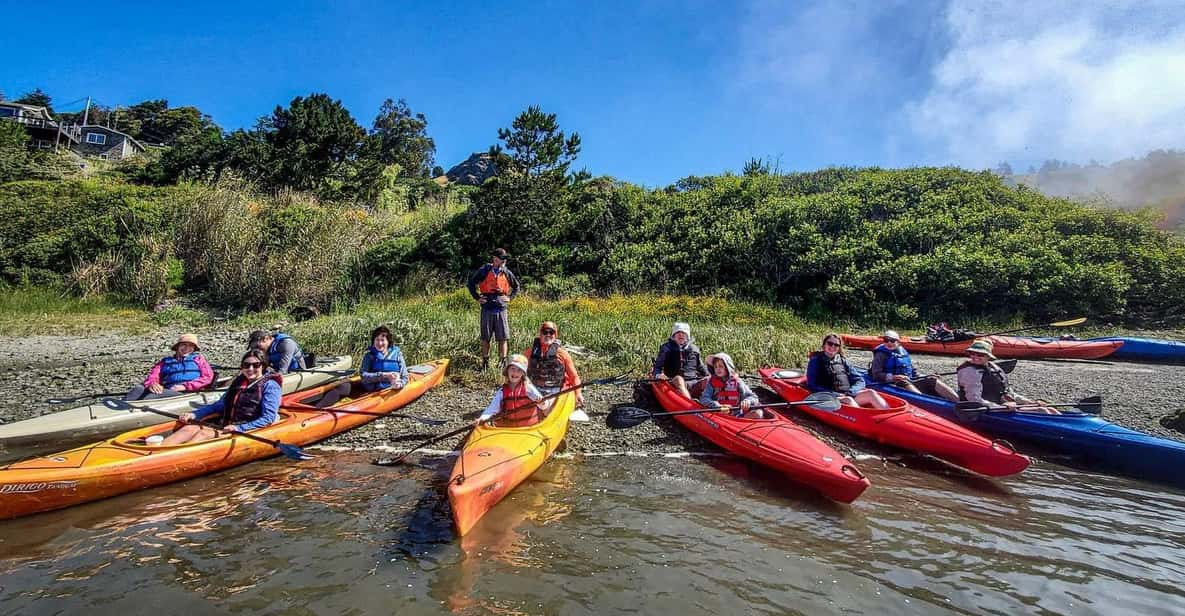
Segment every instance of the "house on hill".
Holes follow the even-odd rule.
[[[130,136],[117,130],[97,125],[86,125],[81,127],[81,138],[79,143],[71,149],[84,156],[115,160],[121,160],[146,152],[145,146]]]
[[[76,126],[64,126],[53,117],[46,107],[4,101],[0,101],[0,119],[15,122],[22,125],[30,136],[28,146],[32,149],[53,149],[60,147],[75,148],[81,141],[81,128]]]

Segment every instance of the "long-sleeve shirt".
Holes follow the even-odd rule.
[[[485,264],[474,273],[468,281],[467,286],[469,292],[475,300],[479,299],[481,295],[478,290],[478,286],[490,270],[494,269],[492,264]],[[507,268],[504,266],[495,271],[506,275],[510,290],[508,297],[512,299],[516,296],[520,289],[520,283],[516,276]],[[482,306],[484,310],[499,310],[505,307],[499,303],[488,301]]]
[[[208,362],[202,354],[198,354],[193,358],[199,369],[200,376],[196,379],[182,383],[186,391],[198,391],[210,385],[213,381],[213,371]],[[161,383],[160,378],[160,373],[164,358],[153,366],[143,384],[146,388],[152,385]]]
[[[262,382],[261,416],[249,422],[237,425],[241,431],[248,431],[266,426],[274,423],[278,416],[278,411],[282,395],[282,386],[273,380],[269,379]],[[231,392],[227,392],[215,402],[201,407],[194,411],[195,418],[201,420],[212,415],[222,414],[225,410],[227,399]]]
[[[714,399],[718,393],[713,384],[713,379],[709,378],[699,399],[700,404],[708,408],[718,408],[722,405]],[[740,400],[737,405],[747,401],[754,404],[759,403],[759,398],[744,381],[738,378],[737,381]]]
[[[480,416],[478,421],[485,421],[492,417],[501,411],[503,396],[503,387],[498,387],[492,400]],[[539,401],[543,396],[541,392],[531,383],[527,382],[525,386],[527,397],[533,401]]]
[[[806,385],[813,391],[835,391],[821,378],[827,370],[826,364],[830,361],[824,353],[816,353],[811,356],[807,366]],[[843,358],[843,364],[849,380],[850,391],[840,393],[854,394],[866,388],[865,380],[851,365],[847,360]]]
[[[669,355],[674,354],[680,355],[679,372],[676,376],[668,374],[668,377],[683,376],[685,380],[694,380],[709,376],[708,370],[703,361],[702,354],[694,342],[689,342],[686,346],[680,347],[673,339],[669,339],[661,345],[657,356],[653,363],[651,376],[655,376],[664,372]],[[694,355],[695,360],[693,369],[684,370],[682,359],[685,354]]]
[[[293,338],[286,338],[277,342],[275,348],[280,354],[279,361],[272,364],[270,368],[282,374],[287,374],[295,356],[301,352],[299,345]],[[303,365],[303,358],[301,362]]]
[[[375,359],[371,352],[367,352],[363,356],[360,369],[361,382],[365,384],[372,384],[377,383],[383,380],[383,376],[390,373],[385,372],[374,371],[373,366]],[[395,355],[391,359],[397,359],[400,363],[400,369],[399,374],[401,383],[406,385],[409,379],[409,373],[401,349],[395,349]]]

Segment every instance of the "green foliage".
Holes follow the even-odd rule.
[[[397,165],[412,177],[429,177],[434,164],[435,144],[433,139],[427,135],[427,120],[423,113],[413,113],[403,98],[396,102],[389,98],[384,101],[374,122],[365,147],[367,157],[383,165]]]
[[[0,121],[0,184],[22,178],[29,157],[27,148],[28,134],[22,126],[14,122]]]
[[[579,154],[581,143],[579,135],[575,133],[568,137],[560,130],[555,114],[546,114],[539,106],[531,106],[514,119],[510,129],[500,128],[497,136],[505,144],[492,147],[490,153],[500,174],[517,175],[532,177],[546,175],[566,175],[569,166]]]
[[[19,98],[15,99],[13,102],[22,104],[45,107],[53,115],[52,98],[46,93],[39,88],[35,88],[34,90],[26,93]]]

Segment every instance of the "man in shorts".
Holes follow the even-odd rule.
[[[507,251],[502,248],[497,248],[491,254],[491,262],[484,265],[475,272],[468,282],[468,289],[471,295],[481,306],[480,330],[482,363],[481,369],[489,368],[490,340],[497,340],[500,360],[499,366],[504,368],[507,358],[510,333],[508,314],[508,304],[518,293],[520,287],[517,277],[504,265],[509,258]]]

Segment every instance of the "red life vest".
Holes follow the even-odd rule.
[[[478,291],[484,295],[509,295],[511,291],[509,280],[505,268],[499,268],[497,273],[492,266],[487,265],[486,274],[478,285]]]
[[[497,425],[503,427],[520,427],[532,425],[541,421],[542,417],[538,405],[532,403],[527,394],[525,379],[514,389],[507,383],[502,386],[501,412],[495,419]]]
[[[737,408],[741,400],[739,386],[738,382],[735,376],[731,376],[725,381],[714,375],[709,381],[715,394],[714,400],[722,405]]]

